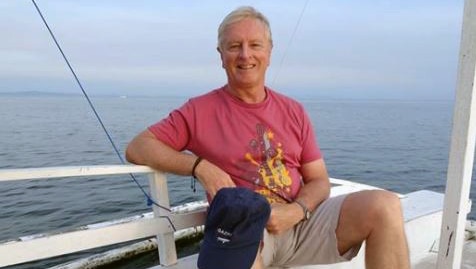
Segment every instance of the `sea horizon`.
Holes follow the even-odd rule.
[[[393,101],[398,102],[449,102],[454,103],[454,98],[421,98],[410,96],[408,98],[394,97],[385,97],[359,96],[355,97],[335,96],[319,94],[301,94],[283,93],[286,95],[299,101],[305,101],[309,98],[313,99],[318,98],[322,101],[376,101],[389,102]],[[186,99],[206,93],[207,92],[201,92],[193,94],[184,93],[180,94],[175,91],[170,91],[176,94],[158,92],[154,94],[117,93],[86,93],[90,97],[98,98],[105,97],[132,98],[158,98],[162,97],[169,98],[181,98]],[[84,94],[80,91],[77,93],[72,92],[50,91],[40,91],[42,90],[34,91],[30,90],[20,91],[0,91],[0,96],[15,97],[79,97],[84,98]]]

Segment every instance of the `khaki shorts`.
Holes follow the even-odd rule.
[[[339,254],[337,247],[336,230],[338,223],[341,205],[347,195],[340,195],[326,200],[313,212],[310,219],[300,223],[290,230],[280,235],[273,235],[265,231],[264,236],[264,246],[261,253],[265,267],[273,266],[284,267],[306,265],[336,263],[350,260],[357,255],[360,248],[360,245],[353,248],[342,255]]]

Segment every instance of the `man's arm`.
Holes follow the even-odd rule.
[[[329,178],[325,164],[324,160],[321,157],[321,159],[302,165],[301,171],[304,183],[304,185],[301,189],[298,195],[297,199],[305,205],[311,212],[315,210],[321,202],[328,198],[330,194],[330,183]]]
[[[297,199],[307,207],[309,211],[314,211],[320,203],[329,197],[330,191],[330,183],[325,164],[324,159],[319,159],[305,164],[301,167],[301,171],[304,183],[296,199]],[[295,202],[287,204],[276,204],[272,205],[271,215],[267,225],[267,229],[270,233],[279,234],[291,228],[298,223],[304,218],[304,213],[302,207]]]
[[[145,130],[134,138],[129,144],[126,150],[126,159],[130,162],[135,164],[146,165],[155,169],[162,171],[180,175],[191,175],[193,166],[198,157],[193,155],[177,151],[159,140],[149,130]],[[204,159],[196,166],[195,174],[208,194],[213,198],[217,191],[224,187],[234,187],[235,185],[228,174],[215,165]]]
[[[126,152],[126,159],[130,162],[135,164],[146,165],[155,169],[180,175],[190,175],[192,170],[193,165],[197,157],[187,153],[179,152],[170,147],[156,138],[149,130],[145,130],[134,138],[127,147]]]

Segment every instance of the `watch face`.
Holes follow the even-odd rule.
[[[303,220],[308,220],[310,217],[310,212],[307,208],[303,203],[298,201],[299,200],[295,200],[295,201],[302,209],[304,213],[304,217]]]

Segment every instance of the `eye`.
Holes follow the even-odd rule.
[[[227,49],[231,51],[235,51],[240,49],[240,44],[236,43],[231,43],[233,44],[229,44],[227,47]]]
[[[259,49],[263,47],[262,43],[253,43],[252,42],[251,47],[255,49]]]

